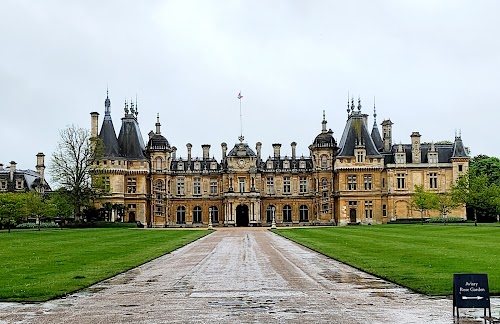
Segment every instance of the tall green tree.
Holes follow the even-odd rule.
[[[468,172],[468,173],[459,178],[452,190],[452,196],[455,202],[465,205],[473,209],[475,225],[477,226],[477,210],[492,210],[497,214],[500,210],[500,186],[495,183],[491,183],[489,177],[485,174],[475,174],[472,172]]]
[[[54,182],[58,184],[67,191],[69,200],[73,207],[74,214],[77,219],[81,217],[82,207],[88,205],[89,202],[98,192],[92,184],[91,174],[94,169],[98,168],[97,163],[102,154],[102,142],[97,138],[90,138],[90,132],[86,129],[72,125],[60,131],[60,138],[56,149],[52,155],[50,173]]]
[[[0,220],[3,225],[8,227],[8,231],[10,234],[11,227],[17,223],[25,214],[25,209],[24,211],[25,204],[25,200],[23,194],[13,193],[0,193]]]
[[[411,201],[411,206],[416,210],[420,211],[421,215],[422,223],[424,222],[424,214],[429,210],[436,209],[438,198],[436,193],[424,190],[422,186],[415,185],[415,189]]]

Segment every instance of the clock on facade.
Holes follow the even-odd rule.
[[[239,167],[244,167],[245,163],[246,162],[242,159],[241,158],[238,162]]]

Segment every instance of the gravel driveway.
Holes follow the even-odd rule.
[[[61,299],[36,304],[0,303],[0,323],[236,323],[453,323],[451,300],[443,298],[431,298],[414,293],[311,251],[263,229],[221,229],[191,244],[139,267]],[[473,323],[470,319],[464,319],[459,323]]]

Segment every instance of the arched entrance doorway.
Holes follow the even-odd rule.
[[[249,224],[249,209],[247,205],[238,205],[236,209],[236,226],[240,227],[243,226],[248,226]]]

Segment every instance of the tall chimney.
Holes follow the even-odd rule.
[[[388,120],[384,120],[381,125],[382,125],[383,138],[384,146],[384,152],[390,152],[392,148],[392,126],[393,124],[389,118]]]
[[[277,143],[273,144],[272,144],[274,152],[274,158],[279,158],[280,156],[280,150],[281,144]]]
[[[0,171],[4,170],[3,165],[4,164],[0,163]]]
[[[38,172],[42,181],[41,183],[43,186],[44,174],[45,167],[44,163],[44,159],[45,155],[41,152],[36,155],[37,159],[37,163],[36,168],[37,174]]]
[[[226,159],[227,145],[224,141],[222,144],[221,142],[222,154],[222,160],[224,161]]]
[[[191,161],[191,153],[192,145],[191,143],[187,143],[186,145],[188,152],[188,162]]]
[[[296,159],[296,147],[297,143],[296,142],[292,142],[291,144],[292,154],[292,159]]]
[[[91,138],[99,136],[98,135],[98,121],[99,113],[97,112],[91,112]]]
[[[421,135],[417,132],[412,132],[411,136],[412,156],[412,163],[421,163],[421,150],[420,139]]]
[[[11,161],[10,164],[10,181],[12,182],[14,180],[14,176],[16,169],[16,163],[15,161]]]
[[[261,152],[262,144],[261,142],[257,142],[256,145],[257,156],[257,160],[260,161],[261,159]]]
[[[211,145],[207,144],[203,144],[202,146],[203,156],[204,161],[205,159],[209,159],[210,157],[209,158],[210,153],[209,152]]]
[[[177,149],[174,145],[171,149],[172,151],[172,160],[176,160],[176,153]]]

